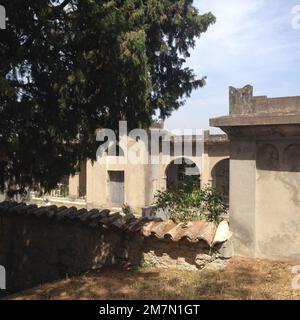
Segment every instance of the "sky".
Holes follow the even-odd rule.
[[[209,129],[214,133],[222,132],[215,128],[209,128],[209,118],[227,115],[229,110],[228,99],[228,87],[233,86],[239,88],[249,84],[254,85],[254,95],[266,95],[270,97],[291,96],[300,96],[300,29],[293,28],[292,22],[297,18],[292,11],[295,6],[300,5],[300,0],[194,0],[194,5],[199,9],[200,13],[212,12],[217,18],[217,22],[208,29],[197,41],[196,46],[191,52],[191,56],[187,62],[188,66],[194,69],[196,75],[200,78],[207,75],[207,83],[205,87],[194,91],[183,107],[176,111],[172,115],[165,123],[165,127],[170,130],[179,129]]]

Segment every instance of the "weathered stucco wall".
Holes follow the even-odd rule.
[[[86,176],[87,182],[87,203],[89,208],[105,207],[114,208],[119,208],[121,205],[117,206],[111,202],[111,196],[109,188],[109,178],[108,171],[124,171],[124,203],[128,203],[136,213],[141,213],[143,207],[151,205],[154,201],[154,197],[158,190],[165,190],[167,187],[167,169],[172,162],[178,158],[173,153],[173,148],[170,147],[171,154],[163,154],[162,150],[157,154],[158,160],[158,164],[126,163],[122,163],[124,158],[116,156],[107,157],[107,162],[87,162]],[[221,161],[229,158],[229,142],[226,135],[210,135],[208,131],[205,136],[205,140],[202,157],[193,155],[187,158],[196,164],[201,175],[201,182],[202,186],[209,185],[213,185],[213,177],[212,173],[217,164]],[[70,190],[76,189],[76,183],[79,184],[79,178],[75,176],[70,182]],[[128,147],[132,147],[135,142],[129,139]]]
[[[286,258],[284,259],[300,260],[300,252],[299,250],[300,240],[300,145],[298,139],[285,139],[283,140],[269,140],[257,143],[257,163],[256,186],[256,223],[257,235],[256,237],[257,255],[261,257],[271,257],[275,259]]]
[[[124,203],[128,203],[134,210],[139,211],[144,206],[149,204],[148,189],[152,183],[150,174],[148,173],[150,169],[150,165],[114,164],[102,164],[95,162],[88,161],[87,166],[87,203],[89,207],[122,207],[122,205],[117,206],[112,203],[109,187],[109,178],[108,171],[124,171]]]
[[[273,139],[245,141],[232,140],[231,145],[230,176],[230,222],[231,228],[234,233],[235,245],[235,253],[239,255],[264,258],[295,260],[300,260],[300,253],[299,249],[300,241],[300,150],[299,139],[285,139]]]
[[[7,276],[7,288],[10,292],[37,285],[43,282],[57,279],[106,265],[114,264],[120,243],[120,236],[108,230],[101,229],[96,232],[86,224],[69,221],[52,220],[45,216],[39,217],[13,213],[15,212],[1,212],[0,225],[0,264],[6,268]]]
[[[259,97],[253,97],[253,88],[249,85],[241,89],[229,88],[230,103],[230,116],[211,119],[211,125],[220,127],[227,133],[230,141],[230,225],[233,233],[234,249],[236,255],[263,258],[294,260],[300,259],[300,155],[300,97],[275,98]]]
[[[255,142],[249,141],[231,141],[230,176],[230,222],[231,228],[234,234],[234,250],[237,255],[255,257],[255,208],[256,207],[255,192],[256,175],[255,168]]]

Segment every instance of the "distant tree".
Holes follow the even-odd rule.
[[[203,86],[206,78],[197,79],[193,71],[184,65],[190,49],[194,47],[196,39],[216,20],[211,13],[200,15],[192,0],[31,0],[24,1],[14,0],[0,0],[0,4],[6,8],[7,22],[6,30],[0,30],[0,188],[7,186],[29,187],[35,189],[41,188],[46,191],[53,189],[62,176],[75,173],[81,160],[88,158],[95,159],[96,151],[95,130],[100,127],[108,127],[117,130],[119,120],[127,119],[130,127],[144,127],[150,124],[154,114],[159,113],[161,119],[168,117],[172,111],[178,109],[193,90]]]

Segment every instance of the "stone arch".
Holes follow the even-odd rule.
[[[258,171],[259,170],[278,171],[280,168],[280,161],[279,152],[277,148],[273,144],[267,143],[268,144],[263,144],[257,147],[257,160],[256,162]]]
[[[283,153],[283,168],[285,171],[292,172],[300,172],[300,144],[292,144],[285,148],[285,149]]]
[[[229,203],[229,170],[230,160],[231,159],[228,158],[218,161],[213,168],[211,173],[212,179],[212,184],[213,188],[217,191],[222,198],[225,204],[228,205]]]
[[[200,187],[200,171],[198,165],[192,160],[188,158],[184,157],[180,157],[175,159],[174,159],[167,165],[165,170],[166,184],[166,188],[168,189],[172,187],[173,186],[177,186],[180,182],[184,180],[186,176],[195,177],[195,181],[197,181],[197,185],[199,182],[199,189]]]

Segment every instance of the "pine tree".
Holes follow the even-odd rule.
[[[197,79],[193,70],[184,66],[190,51],[195,45],[195,41],[216,20],[211,13],[201,15],[190,0],[29,0],[25,1],[13,0],[4,0],[0,2],[6,8],[7,20],[7,29],[0,32],[0,187],[17,185],[21,187],[52,189],[64,175],[74,174],[78,168],[78,163],[87,158],[95,159],[97,147],[95,136],[95,129],[102,127],[117,129],[119,120],[128,120],[129,128],[149,126],[154,115],[158,113],[163,120],[181,106],[193,90],[203,86],[206,78]]]

